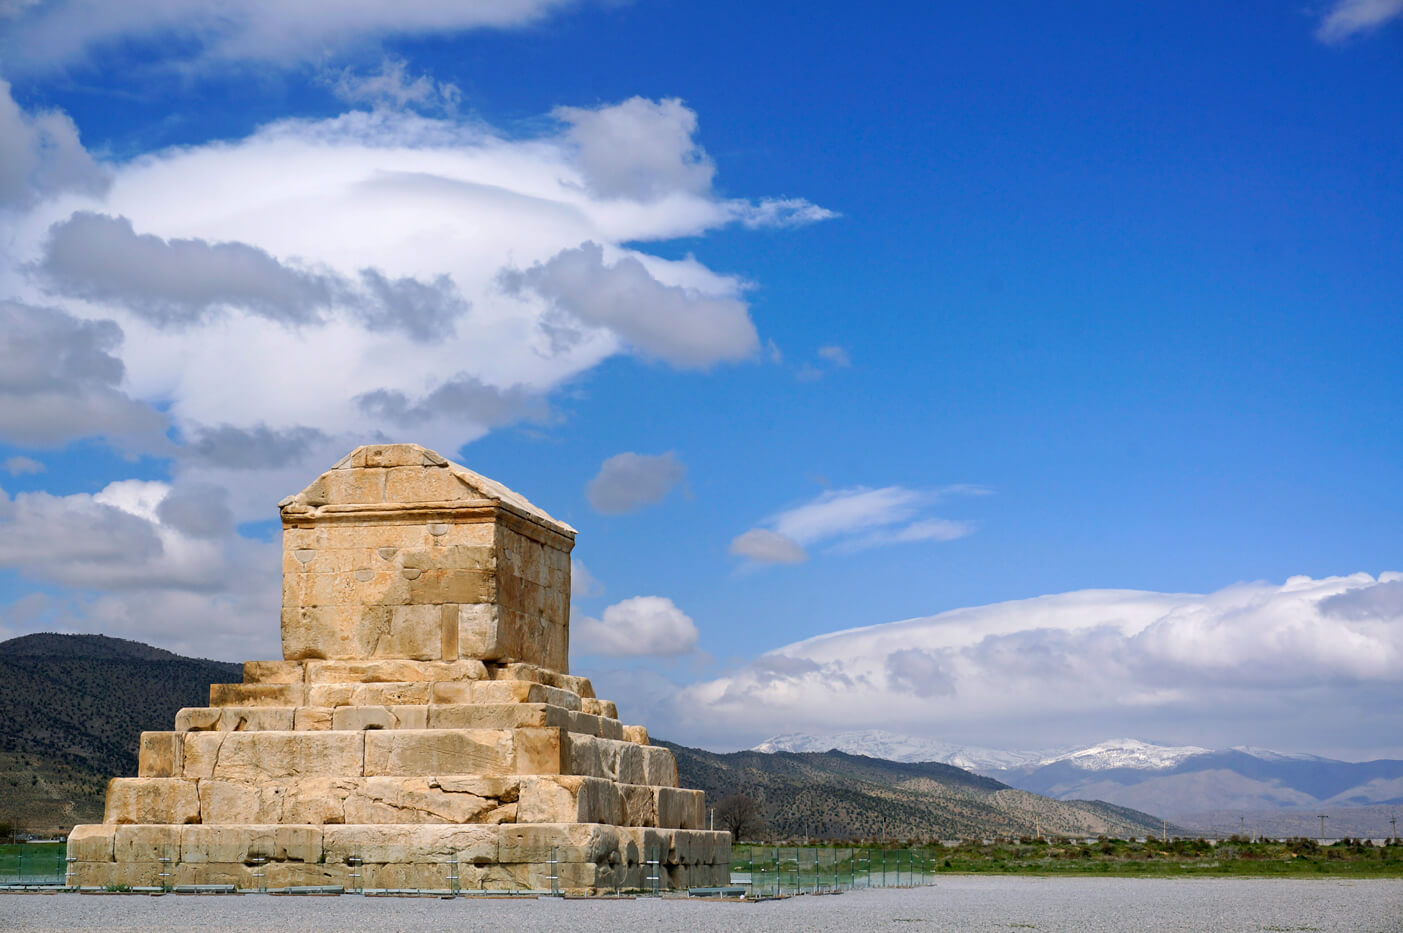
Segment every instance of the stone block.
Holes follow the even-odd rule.
[[[469,497],[469,491],[464,484],[457,480],[447,468],[426,469],[421,465],[392,467],[384,475],[383,493],[386,501],[412,503],[460,500]]]
[[[536,863],[544,866],[551,857],[553,848],[561,862],[609,862],[610,856],[619,859],[620,837],[618,827],[592,823],[519,823],[500,827],[499,844],[499,857],[502,862]]]
[[[224,731],[285,731],[293,728],[295,709],[290,707],[225,707],[221,708],[188,708],[180,710],[177,714],[175,722],[177,732]]]
[[[582,711],[593,715],[616,720],[618,719],[617,708],[613,702],[594,698],[585,698],[580,700],[580,707]]]
[[[501,730],[448,730],[426,729],[358,733],[365,738],[365,775],[420,776],[444,774],[478,774],[501,775],[514,773],[513,732]]]
[[[433,705],[428,707],[428,727],[435,729],[510,729],[533,726],[540,727],[563,727],[567,725],[568,711],[543,704],[477,704],[470,703]]]
[[[426,661],[440,659],[442,655],[442,608],[437,605],[390,606],[389,631],[376,641],[370,652],[372,656],[379,657]]]
[[[294,714],[293,730],[298,731],[325,731],[331,728],[334,709],[326,707],[303,707],[297,709]]]
[[[501,639],[499,610],[495,604],[479,603],[480,604],[458,605],[458,653],[460,658],[474,658],[484,660],[493,660],[503,657],[506,651]]]
[[[243,667],[245,684],[293,684],[302,683],[305,678],[305,666],[299,661],[245,661]]]
[[[542,728],[526,727],[511,730],[515,747],[514,766],[516,774],[570,774],[571,742],[565,729],[546,727]]]
[[[322,707],[412,705],[428,703],[431,685],[427,682],[410,682],[406,683],[363,684],[328,684],[312,685],[308,687],[308,705]]]
[[[415,605],[434,604],[473,604],[494,602],[497,597],[497,582],[494,572],[446,569],[421,570],[415,578],[408,580],[408,602]]]
[[[323,846],[327,863],[345,863],[351,857],[360,858],[366,865],[422,862],[443,863],[456,854],[461,863],[497,861],[500,827],[469,824],[465,825],[419,825],[413,824],[325,826]]]
[[[428,707],[421,705],[396,705],[398,706],[338,707],[333,710],[333,730],[394,729],[425,729],[428,724],[427,719]]]
[[[617,788],[620,795],[623,809],[623,825],[635,827],[658,827],[657,802],[656,788],[647,785],[619,784]]]
[[[179,824],[200,822],[199,800],[195,781],[178,778],[113,778],[107,786],[104,822],[111,824]]]
[[[143,732],[140,737],[138,775],[142,777],[174,777],[182,774],[182,736],[177,732]]]
[[[503,804],[500,799],[467,791],[446,789],[437,780],[423,777],[370,777],[362,780],[346,795],[344,813],[347,824],[407,824],[476,823],[493,822],[491,816]],[[479,791],[492,788],[480,786]]]
[[[258,858],[274,861],[318,862],[322,857],[322,829],[317,826],[243,824],[214,826],[200,825],[183,827],[181,833],[181,861],[189,863],[246,863]]]
[[[210,825],[263,823],[268,824],[297,824],[318,825],[344,822],[345,799],[362,779],[358,777],[325,777],[311,776],[292,779],[268,780],[255,782],[203,779],[199,781],[199,788],[202,823]]]
[[[211,684],[210,689],[210,707],[296,707],[305,704],[305,689],[302,684],[282,683],[267,684]]]
[[[180,837],[183,826],[177,825],[163,825],[141,824],[141,825],[117,825],[114,840],[114,862],[144,862],[158,865],[164,857],[178,862],[180,852]]]
[[[116,827],[110,824],[76,825],[67,838],[67,857],[86,862],[110,862],[113,858]]]
[[[622,739],[640,745],[646,746],[650,744],[647,727],[639,725],[624,725],[621,727],[622,735]]]
[[[186,777],[249,781],[306,775],[344,776],[363,774],[364,732],[318,732],[294,731],[287,732],[187,733],[184,760]]]
[[[308,663],[308,682],[314,685],[360,683],[390,683],[481,680],[487,677],[486,667],[478,660],[431,661],[392,659],[357,661],[314,661]]]
[[[617,786],[611,782],[596,778],[562,775],[523,776],[517,813],[517,823],[599,823],[617,825],[623,823],[623,803]]]
[[[662,828],[688,829],[697,830],[705,829],[703,793],[699,791],[679,789],[674,787],[656,787],[658,826]]]
[[[676,787],[678,782],[676,760],[670,751],[662,746],[642,746],[644,757],[645,783],[658,786]]]

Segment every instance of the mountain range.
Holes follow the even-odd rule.
[[[1154,813],[1185,826],[1206,831],[1232,832],[1252,824],[1274,835],[1318,835],[1318,814],[1327,814],[1330,833],[1381,837],[1392,832],[1388,820],[1395,809],[1403,809],[1403,761],[1387,759],[1364,762],[1345,762],[1312,755],[1282,753],[1255,747],[1217,749],[1195,746],[1163,746],[1132,739],[1113,739],[1090,746],[1037,751],[1011,751],[945,744],[878,731],[837,733],[825,736],[791,734],[774,737],[755,748],[767,752],[837,749],[850,754],[878,756],[903,761],[928,760],[955,764],[1021,789],[1059,799],[1094,799]]]

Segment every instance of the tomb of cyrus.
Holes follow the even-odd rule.
[[[576,531],[503,486],[415,444],[361,446],[300,493],[279,503],[283,527],[282,661],[247,661],[242,684],[211,685],[209,707],[181,709],[171,730],[141,734],[138,777],[110,781],[103,824],[76,827],[69,839],[73,885],[212,884],[442,890],[470,889],[531,889],[581,893],[652,887],[651,874],[660,871],[662,888],[727,882],[731,837],[707,830],[702,792],[679,788],[673,754],[650,743],[645,727],[620,724],[614,703],[596,698],[588,679],[567,673],[571,556]]]

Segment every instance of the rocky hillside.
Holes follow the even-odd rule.
[[[1097,801],[1052,800],[949,765],[931,762],[907,763],[851,755],[841,752],[802,753],[746,751],[720,754],[668,744],[677,756],[682,784],[706,790],[710,805],[735,792],[758,800],[772,834],[787,837],[807,835],[822,838],[977,838],[982,836],[1031,834],[1138,836],[1162,831],[1159,817]]]
[[[0,812],[0,822],[15,822],[23,829],[40,832],[100,818],[106,782],[112,776],[136,774],[136,747],[141,730],[169,728],[179,708],[206,704],[209,684],[241,679],[241,665],[187,658],[140,643],[101,636],[37,634],[0,642]]]

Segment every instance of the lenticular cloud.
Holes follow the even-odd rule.
[[[755,358],[760,342],[739,280],[690,260],[666,260],[631,245],[752,223],[768,204],[719,198],[711,191],[711,162],[695,140],[696,115],[679,102],[631,100],[608,108],[559,110],[554,134],[513,139],[481,123],[380,110],[270,124],[246,139],[165,150],[106,167],[111,187],[53,192],[4,222],[14,248],[0,267],[0,294],[87,320],[108,322],[125,375],[123,391],[160,409],[184,444],[219,431],[312,438],[293,467],[328,457],[351,441],[393,431],[412,411],[417,438],[450,451],[508,420],[541,416],[550,391],[614,354],[631,353],[682,368],[705,369]],[[259,500],[288,482],[282,475],[253,482],[245,467],[243,487]],[[206,457],[191,457],[181,469],[200,471],[203,482],[230,483]],[[641,134],[664,140],[642,159],[630,141]],[[774,223],[787,226],[797,214],[791,206]],[[804,201],[813,220],[829,215]]]
[[[1330,710],[1334,730],[1361,728],[1379,702],[1393,709],[1403,697],[1403,573],[1238,584],[1206,595],[1112,590],[1089,590],[1002,603],[820,636],[770,652],[728,676],[685,688],[672,711],[678,729],[711,735],[725,726],[742,735],[873,727],[960,741],[987,739],[990,730],[1044,745],[1122,730],[1243,745],[1255,736],[1232,736],[1233,717],[1248,710],[1265,726],[1302,739],[1317,710]],[[1334,742],[1339,735],[1318,737],[1320,745]]]

